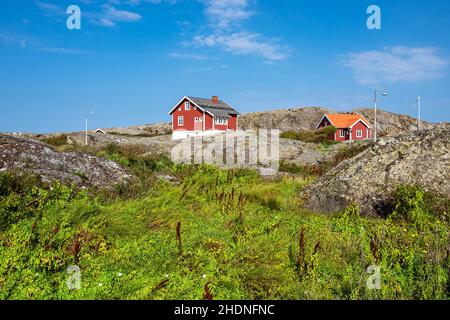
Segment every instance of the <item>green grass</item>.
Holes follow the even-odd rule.
[[[165,169],[180,178],[181,183],[176,186],[159,179],[153,179],[144,193],[140,187],[134,196],[116,196],[77,190],[55,183],[52,188],[38,187],[30,180],[6,174],[1,174],[0,203],[0,299],[202,299],[208,282],[214,299],[448,299],[448,246],[449,224],[445,205],[433,211],[423,190],[399,188],[393,203],[394,215],[388,219],[360,217],[358,208],[354,206],[334,215],[315,214],[304,210],[297,194],[310,180],[298,178],[267,182],[250,170],[226,171],[205,165],[195,167],[166,165]],[[368,290],[366,268],[374,263],[381,267],[382,290]],[[69,265],[78,265],[81,270],[81,290],[68,290],[66,283],[68,276],[66,270]],[[111,147],[110,154],[124,154]]]

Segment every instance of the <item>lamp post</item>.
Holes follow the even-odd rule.
[[[89,116],[95,115],[94,114],[93,112],[87,113],[89,112],[86,112],[85,123],[85,145],[88,145],[88,120]]]
[[[383,97],[388,95],[386,91],[383,89],[375,89],[374,94],[374,140],[376,143],[377,139],[377,99],[379,92],[381,92]]]
[[[421,123],[421,97],[420,94],[417,98],[416,103],[418,107],[418,126],[419,132],[422,128]]]

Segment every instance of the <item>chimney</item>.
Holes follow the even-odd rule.
[[[217,104],[219,99],[218,100],[218,96],[212,96],[212,102],[215,104]]]

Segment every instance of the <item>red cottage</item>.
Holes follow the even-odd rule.
[[[329,126],[333,126],[337,128],[337,132],[332,136],[330,138],[331,140],[343,142],[344,141],[363,140],[372,138],[372,127],[368,121],[362,116],[358,114],[354,113],[341,113],[339,114],[325,114],[319,123],[316,129],[323,128]]]
[[[181,139],[192,136],[211,135],[227,131],[237,131],[238,125],[238,117],[240,113],[223,101],[219,100],[217,96],[213,96],[212,99],[207,99],[186,96],[172,108],[169,114],[172,118],[172,123],[173,139]]]

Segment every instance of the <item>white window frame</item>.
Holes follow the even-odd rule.
[[[346,130],[342,129],[340,131],[340,137],[343,138],[345,137],[345,131]]]
[[[363,136],[363,130],[359,129],[357,130],[356,131],[356,137],[358,138],[362,138]]]
[[[187,111],[191,110],[191,105],[190,101],[186,101],[185,104],[185,110]]]
[[[199,118],[197,117],[195,117],[194,120],[195,123],[199,122]]]
[[[184,116],[178,116],[178,126],[184,126]]]
[[[222,125],[226,125],[228,124],[228,120],[227,118],[219,117],[215,117],[215,124]]]

